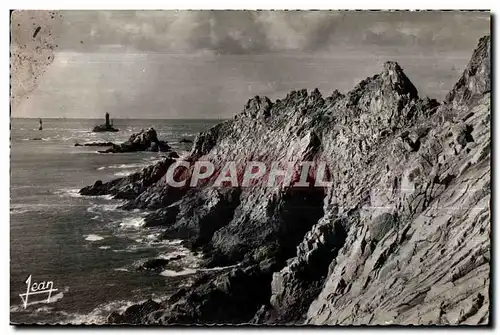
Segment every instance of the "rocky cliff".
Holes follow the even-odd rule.
[[[199,276],[190,288],[181,290],[165,301],[132,306],[122,315],[113,312],[109,322],[128,323],[199,323],[346,324],[484,324],[489,322],[490,238],[490,37],[483,37],[462,76],[443,103],[419,97],[416,89],[397,62],[387,62],[380,73],[366,79],[345,95],[336,91],[324,98],[319,91],[294,91],[274,102],[265,97],[255,97],[249,100],[241,113],[198,136],[186,161],[210,161],[220,170],[227,160],[242,163],[250,161],[292,163],[307,161],[328,163],[332,185],[323,187],[267,187],[259,183],[248,187],[209,187],[203,184],[196,187],[172,188],[162,176],[174,159],[167,159],[134,175],[85,188],[89,194],[111,194],[129,200],[124,209],[145,208],[155,211],[146,218],[146,226],[164,226],[163,238],[183,238],[187,247],[203,252],[206,267],[222,267],[217,271]],[[187,169],[182,175],[189,178],[193,170]]]

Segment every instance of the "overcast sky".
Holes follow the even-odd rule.
[[[346,92],[359,81],[380,71],[383,61],[397,60],[419,90],[420,95],[441,99],[459,77],[480,37],[490,33],[490,14],[477,12],[400,12],[248,11],[63,11],[53,15],[56,19],[40,21],[41,13],[15,12],[12,16],[12,42],[14,48],[34,42],[33,34],[38,24],[42,27],[38,40],[49,34],[54,47],[54,56],[46,66],[36,84],[12,109],[13,117],[101,117],[107,111],[115,118],[220,118],[231,117],[241,111],[248,98],[255,95],[266,95],[273,99],[280,98],[293,89],[318,87],[325,97],[335,89]]]

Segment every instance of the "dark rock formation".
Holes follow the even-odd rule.
[[[123,314],[112,313],[108,321],[115,323],[241,323],[245,322],[283,324],[484,324],[489,323],[490,195],[490,37],[482,39],[462,77],[442,105],[431,99],[420,99],[414,86],[396,62],[386,62],[381,73],[365,79],[346,95],[336,92],[324,98],[319,91],[296,90],[274,103],[264,96],[250,99],[241,114],[199,135],[194,142],[187,161],[211,161],[219,170],[227,161],[291,162],[311,161],[328,163],[332,185],[323,187],[268,187],[258,184],[247,187],[208,187],[204,184],[191,188],[172,188],[161,175],[173,160],[160,163],[135,175],[83,188],[81,194],[113,194],[130,200],[123,208],[146,208],[154,211],[145,221],[164,228],[163,238],[183,238],[190,249],[203,251],[206,266],[231,266],[206,275],[159,304],[150,302],[132,306]],[[188,169],[182,176],[190,178],[192,170]]]
[[[173,151],[172,152],[168,152],[170,153],[166,156],[169,158],[179,158],[179,154],[178,156],[177,152]]]
[[[92,132],[117,132],[120,130],[115,128],[114,128],[111,122],[110,121],[109,113],[106,113],[105,116],[105,124],[96,126],[93,128]]]
[[[138,266],[137,269],[139,271],[145,271],[160,272],[162,271],[174,261],[181,259],[184,256],[180,255],[177,255],[177,256],[169,258],[170,259],[158,258],[148,259]]]
[[[161,305],[151,299],[150,299],[145,302],[141,304],[132,306],[126,309],[124,313],[121,315],[115,312],[108,316],[108,323],[133,324],[141,324],[141,315],[147,315],[159,309]]]
[[[180,140],[180,143],[191,143],[194,141],[184,138]]]
[[[92,130],[92,132],[117,132],[120,130],[118,129],[113,127],[113,126],[97,125]]]
[[[114,143],[110,142],[92,142],[88,143],[83,143],[85,144],[75,143],[74,147],[75,146],[84,146],[93,147],[110,146],[114,146]]]
[[[125,142],[119,145],[112,144],[112,147],[106,150],[99,151],[97,152],[104,153],[118,153],[133,152],[142,151],[161,152],[170,151],[171,149],[169,145],[164,141],[160,141],[157,136],[156,130],[151,127],[146,130],[142,130],[136,134],[132,134],[129,139]]]
[[[146,261],[137,268],[137,270],[142,271],[149,271],[160,272],[169,264],[169,260],[158,258],[154,258],[156,259],[150,259]]]
[[[104,183],[100,180],[96,181],[93,185],[82,188],[79,192],[82,195],[86,195],[90,196],[95,195],[112,195],[116,198],[121,199],[134,199],[147,189],[160,180],[165,174],[168,168],[174,161],[173,159],[165,158],[165,159],[151,166],[146,167],[139,172],[134,173],[127,176],[115,179],[109,182]]]

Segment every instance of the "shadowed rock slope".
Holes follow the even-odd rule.
[[[228,161],[293,162],[307,161],[328,162],[332,187],[270,188],[258,184],[245,188],[214,187],[170,188],[161,176],[174,160],[168,159],[135,175],[86,188],[86,193],[109,194],[130,200],[123,208],[144,208],[154,211],[146,219],[146,225],[164,226],[163,238],[183,238],[187,247],[203,252],[206,267],[219,267],[214,271],[198,276],[191,287],[182,289],[165,301],[134,305],[122,315],[113,312],[108,321],[119,323],[238,323],[242,322],[292,324],[484,324],[489,322],[490,222],[490,37],[483,37],[462,76],[442,104],[430,99],[422,99],[397,62],[387,62],[380,73],[364,80],[345,96],[337,91],[325,98],[317,91],[294,91],[275,103],[264,97],[256,97],[248,101],[242,113],[198,136],[187,161],[212,161],[218,170]]]

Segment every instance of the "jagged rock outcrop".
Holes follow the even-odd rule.
[[[294,167],[302,161],[327,162],[331,185],[303,187],[268,187],[258,181],[248,187],[209,187],[210,179],[194,187],[172,188],[164,178],[147,178],[150,172],[137,173],[133,180],[121,179],[83,189],[81,193],[120,194],[124,188],[132,187],[134,191],[126,194],[129,201],[123,208],[146,208],[154,211],[146,219],[146,224],[164,227],[163,238],[183,238],[187,247],[204,252],[205,266],[227,266],[231,268],[208,275],[152,308],[136,305],[122,315],[112,314],[109,321],[120,323],[240,323],[244,322],[291,324],[484,324],[489,322],[490,222],[490,71],[490,37],[481,40],[464,74],[442,105],[431,99],[422,99],[397,62],[386,62],[381,73],[366,79],[345,95],[336,91],[325,99],[319,91],[298,90],[275,102],[263,97],[249,99],[242,113],[198,136],[186,161],[211,161],[219,172],[227,161],[235,161],[241,183],[241,166],[250,161],[290,163]],[[178,176],[190,180],[193,170],[189,167]],[[318,171],[311,171],[306,180],[313,181]],[[160,175],[171,162],[161,166]]]
[[[466,103],[472,99],[476,98],[480,99],[483,95],[491,91],[491,62],[490,58],[491,42],[490,36],[486,36],[481,38],[477,47],[474,51],[472,58],[459,80],[447,96],[445,100],[448,103],[452,104],[455,108],[460,105]]]
[[[109,149],[97,152],[104,153],[120,153],[142,151],[163,152],[170,151],[171,149],[167,142],[159,140],[155,129],[151,127],[136,134],[132,134],[127,141],[119,145],[113,144]]]
[[[164,158],[163,160],[145,168],[138,172],[128,175],[128,176],[115,179],[109,182],[104,183],[100,180],[98,180],[92,185],[83,188],[78,192],[82,195],[92,196],[101,195],[112,195],[117,199],[134,199],[157,182],[164,176],[168,169],[168,167],[176,160],[169,158]]]

